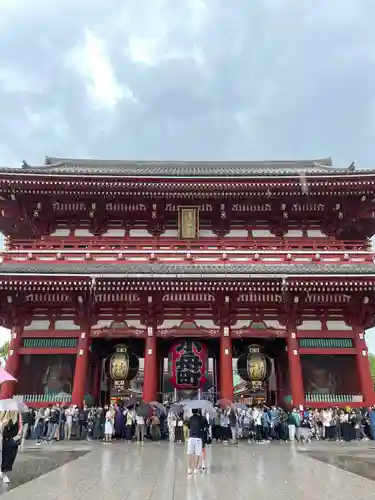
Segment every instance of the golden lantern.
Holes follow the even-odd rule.
[[[260,347],[257,345],[250,345],[248,348],[248,352],[240,355],[237,361],[237,369],[239,375],[243,380],[258,384],[260,384],[267,381],[271,375],[272,365],[270,358],[265,354],[260,352]]]
[[[115,352],[108,357],[106,363],[106,371],[109,378],[114,382],[129,380],[131,380],[137,375],[139,367],[139,360],[137,356],[128,349],[128,346],[124,345],[117,345]]]

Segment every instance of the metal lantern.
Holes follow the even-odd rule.
[[[207,375],[208,354],[206,346],[198,341],[189,339],[179,341],[172,346],[169,352],[170,380],[172,386],[179,390],[196,390],[203,387],[207,380],[206,373]]]
[[[131,380],[137,375],[139,368],[139,360],[137,356],[128,349],[128,346],[124,345],[117,345],[115,352],[108,357],[106,361],[106,372],[108,377],[114,382],[129,380]]]
[[[243,380],[259,384],[268,381],[271,374],[272,366],[270,358],[265,354],[260,352],[260,347],[257,345],[250,345],[247,352],[240,355],[237,361],[237,367],[238,373]]]

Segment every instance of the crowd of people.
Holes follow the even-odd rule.
[[[130,442],[134,440],[141,443],[146,439],[158,440],[165,437],[163,431],[166,417],[165,412],[154,410],[148,415],[140,412],[133,406],[128,408],[118,405],[79,408],[75,406],[64,407],[60,405],[55,405],[50,408],[41,408],[35,411],[31,409],[28,413],[22,415],[23,421],[23,439],[35,439],[37,445],[65,440],[98,440],[108,443],[114,439],[122,439]]]
[[[223,443],[236,443],[240,440],[257,443],[267,443],[273,440],[282,441],[302,441],[321,440],[346,441],[369,439],[373,436],[371,422],[375,415],[374,411],[369,409],[329,408],[320,410],[294,409],[288,412],[279,407],[249,406],[242,404],[235,405],[223,408],[217,407],[215,413],[203,411],[209,424],[209,433],[212,440]],[[173,406],[151,408],[148,415],[139,411],[138,406],[125,407],[118,405],[105,407],[79,408],[71,406],[66,408],[56,405],[50,408],[35,410],[23,415],[23,439],[34,438],[38,445],[44,442],[50,443],[55,441],[75,439],[91,439],[109,442],[113,439],[120,439],[142,443],[146,440],[168,439],[172,442],[186,442],[189,434],[187,422],[192,413],[174,410]]]

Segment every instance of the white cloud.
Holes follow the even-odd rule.
[[[137,101],[132,91],[119,83],[117,79],[109,57],[106,42],[97,36],[90,30],[86,29],[84,35],[84,43],[75,47],[69,54],[69,60],[84,80],[88,97],[91,101],[94,107],[105,108],[111,110],[115,108],[123,98],[135,102]]]

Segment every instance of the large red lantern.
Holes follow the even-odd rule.
[[[207,349],[205,345],[195,340],[181,340],[172,346],[169,353],[170,369],[171,376],[170,381],[173,387],[179,390],[196,390],[204,386],[207,380],[206,376],[208,359]]]

